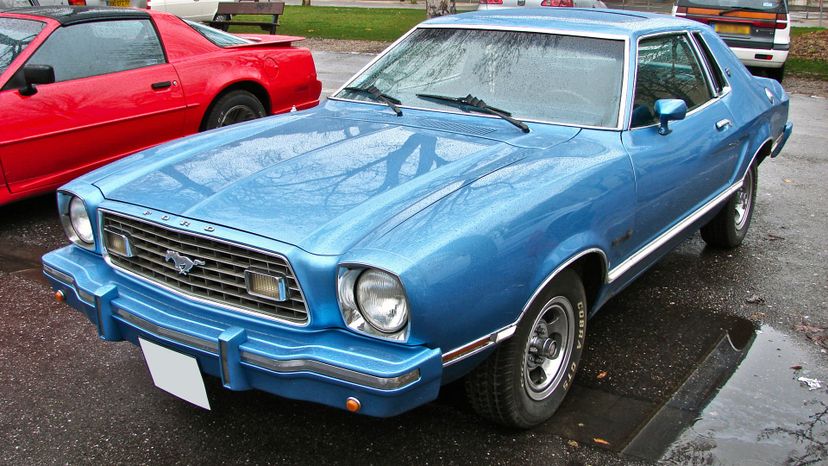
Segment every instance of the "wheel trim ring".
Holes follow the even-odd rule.
[[[525,346],[523,360],[523,383],[526,393],[531,399],[539,401],[547,398],[559,385],[567,371],[574,346],[575,334],[575,317],[574,308],[569,300],[563,296],[558,296],[551,299],[543,308],[536,318],[533,324]],[[537,327],[541,320],[552,312],[558,312],[565,320],[565,333],[561,339],[561,348],[558,357],[553,360],[546,359],[541,366],[546,374],[546,380],[540,384],[534,382],[530,377],[529,357],[532,338]],[[547,370],[551,370],[554,366],[554,373],[550,374]]]
[[[742,187],[736,192],[737,200],[734,210],[734,222],[737,230],[741,230],[745,225],[750,215],[752,196],[753,198],[753,175],[752,170],[748,170],[747,174],[743,181]]]
[[[258,118],[258,116],[255,111],[248,106],[240,104],[232,107],[225,112],[218,123],[218,127],[222,127],[233,124]]]

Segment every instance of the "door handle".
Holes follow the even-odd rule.
[[[163,82],[158,82],[151,84],[151,88],[154,90],[159,90],[171,87],[172,85],[171,81],[161,81]]]
[[[722,131],[727,128],[731,126],[732,126],[732,122],[728,119],[722,119],[717,122],[715,126],[717,130]]]

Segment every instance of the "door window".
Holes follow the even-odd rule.
[[[655,102],[660,99],[683,99],[690,111],[702,105],[713,97],[698,58],[694,52],[688,37],[684,34],[657,37],[641,40],[638,49],[638,65],[635,88],[635,95],[632,116],[632,127],[647,126],[657,121],[654,109]]]
[[[51,65],[54,69],[56,81],[64,81],[151,66],[165,62],[164,53],[157,35],[149,20],[117,20],[85,23],[58,28],[35,53],[28,62],[32,64]]]

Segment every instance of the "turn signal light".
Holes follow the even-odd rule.
[[[86,0],[68,0],[68,4],[72,6],[86,6]]]
[[[350,412],[355,413],[359,411],[361,407],[361,403],[360,402],[357,398],[353,397],[348,397],[345,404],[347,410]]]
[[[58,290],[60,291],[56,291],[54,295],[56,301],[61,303],[65,301],[65,296],[63,292],[63,291]]]
[[[501,0],[479,0],[479,4],[501,4],[504,2]]]

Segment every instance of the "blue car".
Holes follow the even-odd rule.
[[[43,256],[44,272],[61,299],[87,316],[103,340],[139,343],[155,385],[200,406],[209,407],[202,374],[218,377],[228,390],[255,389],[374,416],[394,416],[435,399],[442,385],[463,378],[471,405],[486,419],[524,429],[548,420],[572,385],[584,346],[588,317],[698,228],[710,247],[738,247],[748,230],[756,196],[758,166],[779,153],[791,133],[788,96],[777,81],[751,76],[713,30],[697,22],[644,13],[593,9],[548,9],[480,12],[437,18],[420,24],[386,50],[319,107],[215,130],[158,146],[94,171],[64,186],[58,193],[59,213],[72,244]]]

